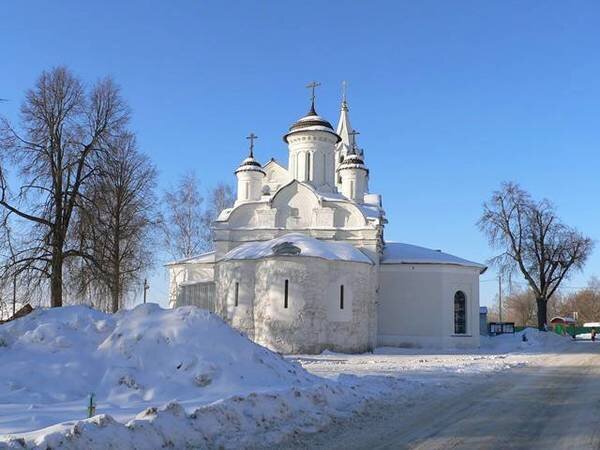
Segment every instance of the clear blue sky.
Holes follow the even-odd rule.
[[[537,197],[551,198],[564,220],[597,240],[600,236],[600,2],[478,1],[252,1],[117,1],[85,2],[72,1],[16,1],[0,3],[0,96],[11,100],[0,105],[0,112],[14,119],[24,90],[31,86],[41,71],[63,63],[89,82],[108,74],[116,79],[133,111],[133,124],[141,147],[159,167],[161,186],[166,186],[188,169],[195,168],[206,188],[220,181],[233,182],[233,170],[246,153],[246,136],[251,130],[259,135],[256,154],[263,162],[272,156],[285,162],[287,153],[281,137],[289,125],[308,109],[308,95],[304,85],[313,78],[323,83],[318,93],[318,111],[332,122],[337,122],[341,80],[348,80],[352,123],[358,130],[371,172],[371,191],[382,193],[389,221],[385,238],[442,249],[472,260],[484,261],[493,254],[475,225],[483,202],[503,180],[515,180]],[[600,247],[590,260],[584,272],[565,284],[580,286],[593,274],[600,275]],[[165,272],[157,270],[150,293],[151,301],[166,296]],[[496,289],[491,270],[482,277],[482,303],[489,303]]]

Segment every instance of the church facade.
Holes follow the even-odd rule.
[[[254,135],[250,136],[250,152],[235,171],[237,179],[237,199],[233,207],[222,212],[214,224],[214,252],[167,264],[170,280],[170,303],[172,307],[194,304],[211,310],[259,344],[284,353],[319,353],[325,350],[345,352],[366,352],[377,346],[437,347],[442,348],[475,347],[479,346],[479,276],[487,269],[483,265],[435,250],[384,239],[384,229],[387,222],[381,195],[369,191],[370,173],[350,122],[348,103],[343,99],[337,128],[315,112],[314,97],[309,112],[293,124],[282,138],[289,148],[287,165],[271,160],[263,165],[254,156]]]

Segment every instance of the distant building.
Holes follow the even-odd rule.
[[[480,306],[480,312],[479,316],[480,320],[480,334],[483,335],[488,335],[488,317],[487,319],[488,312],[488,308],[484,306]]]
[[[237,178],[237,201],[232,209],[223,210],[214,225],[214,252],[169,264],[171,306],[195,304],[214,311],[253,340],[272,349],[287,353],[317,353],[327,349],[346,352],[365,352],[378,345],[397,346],[478,347],[480,333],[479,276],[487,267],[437,250],[384,240],[384,227],[387,222],[380,195],[369,191],[370,173],[350,122],[347,101],[342,101],[340,119],[336,129],[315,111],[314,98],[309,112],[293,124],[283,138],[289,149],[287,166],[272,159],[264,166],[255,159],[252,134],[249,155],[234,172]],[[401,169],[391,167],[390,176],[401,177]],[[394,195],[412,195],[405,191]]]

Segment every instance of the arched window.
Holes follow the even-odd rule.
[[[311,153],[307,152],[306,155],[306,180],[309,181],[311,180]]]
[[[287,279],[286,278],[284,285],[284,308],[287,309],[288,307],[288,299],[289,283]]]
[[[466,317],[466,297],[463,291],[457,291],[454,296],[454,334],[466,334],[467,330]]]
[[[344,285],[341,285],[340,288],[340,310],[343,310],[344,308]]]
[[[234,306],[236,306],[236,308],[239,304],[239,282],[236,282],[235,285],[235,291],[234,302]]]

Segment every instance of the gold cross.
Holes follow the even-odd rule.
[[[259,138],[252,132],[251,132],[249,136],[246,137],[246,139],[250,140],[250,157],[252,158],[253,156],[254,140]]]

